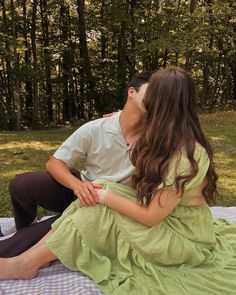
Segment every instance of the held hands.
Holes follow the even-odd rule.
[[[84,182],[80,182],[80,183],[74,190],[74,194],[79,198],[81,206],[92,206],[97,205],[95,204],[99,202],[99,196],[97,192],[100,189],[102,189],[102,185],[96,183]]]
[[[92,183],[94,184],[91,185],[96,185],[97,187],[95,188],[96,198],[87,200],[85,196],[85,201],[81,196],[81,194],[78,198],[80,199],[80,207],[82,207],[93,206],[97,204],[97,203],[104,204],[107,197],[107,195],[108,191],[104,190],[101,185]],[[99,185],[99,189],[98,187]]]

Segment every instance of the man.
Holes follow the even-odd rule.
[[[113,116],[92,121],[85,124],[74,132],[59,148],[49,160],[46,165],[47,172],[29,172],[18,175],[12,180],[9,188],[14,214],[16,226],[18,232],[12,238],[0,243],[0,257],[11,257],[19,254],[34,244],[39,240],[48,232],[52,223],[57,217],[36,224],[30,225],[35,219],[38,205],[44,208],[61,214],[77,197],[83,205],[93,205],[97,204],[98,196],[95,190],[101,186],[91,182],[98,178],[125,184],[129,184],[130,179],[136,168],[131,163],[129,157],[130,149],[139,137],[142,130],[143,124],[145,117],[145,111],[142,105],[142,101],[150,78],[150,73],[145,73],[136,76],[131,80],[126,89],[126,95],[127,99],[123,110],[117,113]],[[83,157],[85,158],[85,170],[80,172],[74,169],[76,162]]]

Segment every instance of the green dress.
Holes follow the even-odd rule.
[[[147,227],[126,217],[125,217],[101,204],[91,207],[80,207],[79,199],[72,203],[52,226],[54,233],[46,243],[49,248],[67,268],[76,271],[80,271],[94,280],[100,290],[105,294],[131,295],[129,294],[156,295],[231,295],[236,294],[236,226],[232,225],[221,219],[214,220],[208,206],[190,207],[186,205],[191,196],[192,189],[197,186],[203,181],[209,166],[209,160],[205,150],[197,143],[194,156],[198,163],[199,170],[197,175],[186,185],[185,192],[180,204],[162,221],[157,226]],[[181,152],[181,157],[177,157],[173,160],[166,178],[166,183],[171,189],[176,171],[178,175],[188,173],[189,165],[185,152]],[[135,201],[135,191],[129,186],[101,181],[106,189]]]

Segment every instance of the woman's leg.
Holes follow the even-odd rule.
[[[56,220],[58,216],[46,220],[41,222],[29,225],[35,218],[37,206],[38,205],[53,211],[62,213],[73,201],[77,199],[74,195],[73,191],[61,185],[46,172],[36,172],[32,173],[30,172],[18,175],[12,180],[9,188],[11,197],[17,231],[17,233],[10,238],[0,241],[0,257],[7,258],[17,256],[25,251],[40,240],[51,228],[51,224]],[[75,169],[71,169],[71,173],[79,179],[81,179],[79,171]]]
[[[53,230],[50,230],[44,237],[29,249],[26,251],[21,254],[23,254],[27,252],[27,251],[35,248],[45,243],[52,234],[53,232]]]
[[[53,233],[52,229],[41,241],[39,241],[37,247],[36,245],[20,255],[12,258],[0,258],[0,280],[19,279],[31,279],[37,276],[39,268],[44,265],[52,261],[57,260],[57,257],[49,250],[45,244],[45,242]]]

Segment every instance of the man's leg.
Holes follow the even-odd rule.
[[[35,223],[25,228],[19,230],[11,237],[7,239],[0,241],[0,257],[3,258],[8,258],[16,256],[22,253],[27,250],[34,245],[43,237],[49,232],[51,228],[51,224],[60,216],[58,215],[59,216],[54,216],[48,219],[41,222]]]
[[[10,182],[9,190],[12,202],[13,209],[15,220],[17,230],[24,228],[31,224],[35,220],[37,211],[37,205],[54,212],[62,213],[76,198],[72,190],[69,189],[58,183],[49,173],[45,172],[27,172],[22,174],[16,175],[14,179]],[[71,171],[76,177],[80,178],[79,172],[75,170]]]

